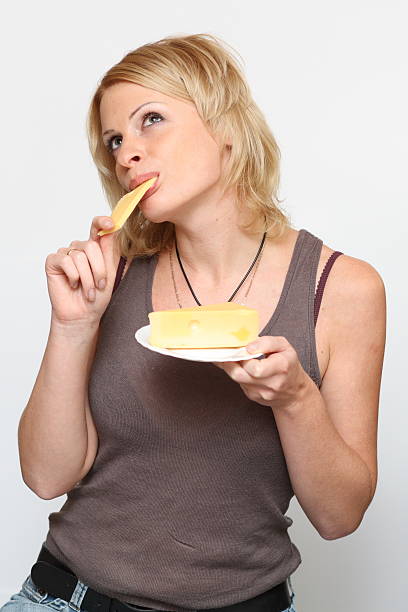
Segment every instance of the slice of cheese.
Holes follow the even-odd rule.
[[[259,329],[259,314],[257,310],[229,302],[202,306],[156,311],[148,314],[151,334],[149,340],[150,344],[157,347],[173,349],[184,348],[232,348],[244,346],[258,337]]]
[[[112,233],[120,229],[133,211],[140,200],[147,191],[154,183],[158,177],[154,177],[142,183],[133,190],[123,196],[117,203],[111,215],[111,217],[115,225],[113,229],[107,230],[100,230],[97,235],[101,236]]]

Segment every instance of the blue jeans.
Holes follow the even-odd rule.
[[[33,582],[30,575],[29,575],[24,582],[21,590],[17,593],[12,595],[10,599],[0,608],[0,612],[45,612],[50,609],[56,612],[78,612],[88,586],[78,580],[77,586],[69,602],[39,590]],[[291,593],[291,606],[282,612],[296,612],[294,605],[295,595],[290,578],[288,580]],[[135,606],[135,611],[144,609]],[[46,606],[46,608],[41,611],[41,606]]]

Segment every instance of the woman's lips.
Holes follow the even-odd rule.
[[[141,174],[132,179],[129,184],[129,188],[128,191],[134,190],[135,188],[144,182],[150,179],[151,178],[156,178],[156,182],[159,175],[159,173],[157,172],[151,172],[147,173]]]
[[[158,180],[156,180],[154,184],[148,189],[141,199],[140,202],[144,200],[154,193],[159,187]]]

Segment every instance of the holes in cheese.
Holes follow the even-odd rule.
[[[130,215],[133,211],[140,200],[147,191],[154,183],[158,177],[154,177],[142,183],[138,187],[126,194],[119,200],[111,214],[111,217],[115,225],[113,229],[107,230],[100,230],[96,235],[101,236],[112,233],[120,229]]]
[[[229,302],[224,303],[151,312],[148,316],[150,323],[150,344],[158,347],[172,349],[183,348],[232,348],[244,346],[258,337],[259,329],[259,314],[257,310]]]

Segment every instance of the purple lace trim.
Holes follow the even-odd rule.
[[[331,255],[327,261],[324,268],[319,281],[315,296],[314,307],[314,325],[316,326],[319,311],[322,299],[324,288],[330,271],[333,264],[337,257],[343,253],[338,251],[334,251]]]
[[[112,293],[113,294],[119,285],[120,282],[122,278],[127,259],[121,255],[119,264],[117,269],[115,281]]]

